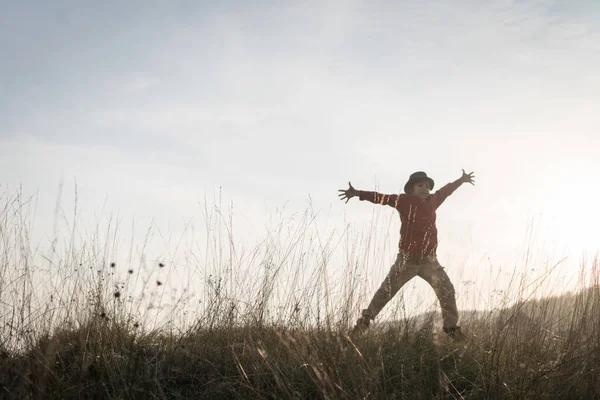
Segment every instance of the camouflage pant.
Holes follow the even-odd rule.
[[[374,319],[382,309],[393,297],[403,285],[416,276],[420,277],[429,283],[434,290],[441,307],[444,328],[452,328],[457,326],[458,318],[458,313],[456,304],[454,287],[444,269],[439,263],[436,256],[427,257],[418,262],[415,261],[402,252],[399,252],[396,260],[385,279],[373,297],[367,309],[363,310],[363,318]]]

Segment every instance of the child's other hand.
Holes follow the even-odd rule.
[[[463,174],[461,178],[460,177],[461,182],[466,183],[472,183],[470,184],[474,185],[474,172],[467,174],[464,169],[462,170]]]
[[[358,191],[352,186],[350,182],[349,183],[349,189],[345,190],[337,190],[340,192],[339,196],[341,200],[346,200],[346,204],[352,197],[358,196]]]

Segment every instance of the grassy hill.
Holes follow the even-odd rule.
[[[448,341],[436,326],[437,315],[423,315],[407,321],[377,326],[362,336],[352,340],[342,329],[321,327],[307,330],[293,329],[282,326],[199,326],[180,335],[143,331],[136,327],[101,315],[91,315],[81,326],[66,326],[51,335],[43,335],[17,354],[2,350],[0,362],[0,390],[6,398],[369,398],[573,398],[590,399],[600,397],[600,382],[597,378],[600,370],[600,291],[596,286],[576,294],[523,303],[492,313],[466,313],[465,324],[469,338],[460,344]]]
[[[146,290],[141,294],[159,302],[169,281],[155,276],[153,271],[169,269],[158,263],[146,274],[139,265],[119,270],[110,260],[110,248],[116,246],[117,229],[107,231],[104,242],[97,230],[94,237],[80,240],[74,223],[62,257],[52,244],[53,253],[43,256],[47,266],[35,265],[37,249],[30,242],[27,205],[33,202],[0,194],[4,204],[0,209],[0,398],[29,399],[45,398],[192,399],[290,399],[371,399],[375,398],[420,399],[443,398],[498,399],[587,399],[600,398],[600,291],[597,285],[561,296],[520,302],[509,307],[486,312],[463,310],[460,317],[468,338],[459,344],[448,340],[440,330],[438,313],[421,314],[401,321],[378,320],[362,337],[349,338],[347,330],[356,313],[356,283],[364,279],[350,268],[348,284],[337,282],[349,299],[331,319],[321,318],[308,325],[301,315],[312,312],[322,286],[309,284],[301,291],[301,308],[296,297],[289,296],[286,305],[293,317],[270,323],[264,316],[277,277],[283,267],[306,272],[311,250],[320,264],[326,264],[330,248],[318,247],[298,227],[287,242],[274,234],[260,250],[240,258],[239,265],[257,263],[264,273],[259,283],[235,284],[208,276],[203,285],[192,288],[206,291],[204,310],[183,331],[167,324],[156,330],[143,322],[145,308],[130,300],[137,287]],[[233,262],[229,237],[213,239],[215,258],[205,257],[217,272],[230,271]],[[245,292],[251,303],[242,311],[230,297],[236,291]],[[594,275],[592,282],[598,282],[598,258],[584,267]],[[307,274],[318,283],[322,282],[321,270]],[[349,259],[357,261],[362,255],[351,248]]]

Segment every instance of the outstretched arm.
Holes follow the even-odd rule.
[[[449,196],[459,187],[464,183],[470,183],[474,186],[474,172],[467,174],[463,168],[461,178],[444,186],[434,193],[432,197],[432,200],[434,203],[435,208],[439,207],[443,203],[445,199]]]
[[[368,191],[356,190],[349,181],[349,189],[343,190],[339,190],[340,193],[339,196],[342,200],[346,200],[346,204],[352,197],[359,197],[359,200],[363,201],[366,200],[373,203],[377,204],[386,205],[396,208],[398,200],[398,194],[383,194],[378,192],[372,191]]]

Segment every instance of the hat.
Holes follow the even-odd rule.
[[[405,193],[409,193],[409,189],[411,189],[414,184],[421,181],[427,180],[430,186],[430,189],[433,189],[434,185],[434,183],[433,179],[429,178],[426,173],[422,171],[418,171],[410,175],[409,179],[405,185],[404,188]]]

